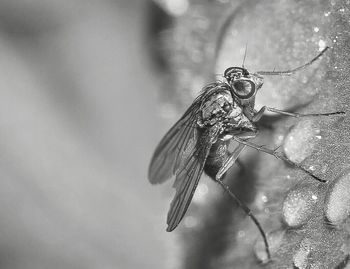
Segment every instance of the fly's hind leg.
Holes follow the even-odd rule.
[[[269,261],[271,260],[271,256],[268,243],[266,234],[262,227],[257,219],[251,211],[248,206],[247,206],[239,200],[231,190],[228,185],[225,184],[222,180],[218,179],[214,179],[224,190],[235,202],[251,219],[254,223],[258,229],[263,239],[265,245],[265,249],[267,254],[268,260]]]
[[[236,140],[239,144],[238,145],[233,152],[227,159],[219,170],[214,179],[224,190],[236,203],[251,219],[254,223],[258,229],[262,237],[264,242],[267,255],[269,261],[271,260],[271,256],[268,243],[266,234],[262,227],[257,219],[251,211],[248,206],[241,202],[230,189],[228,185],[227,185],[221,180],[223,176],[228,170],[235,162],[238,158],[240,154],[247,145]],[[236,136],[241,138],[239,139],[245,141],[249,139],[253,138],[257,136],[257,131],[253,132],[244,132]],[[237,137],[235,136],[227,136],[227,140]]]

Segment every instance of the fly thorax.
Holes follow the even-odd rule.
[[[220,122],[221,124],[225,120],[232,111],[233,105],[233,101],[232,97],[230,93],[225,91],[224,91],[214,94],[202,103],[201,112],[201,118],[198,124],[204,126],[211,126],[216,124]]]
[[[243,130],[247,131],[249,130],[254,132],[258,129],[257,128],[253,122],[245,115],[241,106],[234,102],[234,107],[233,105],[232,110],[227,117],[224,122],[226,131],[228,130],[232,131],[228,133],[230,133],[234,130],[235,131]]]
[[[247,131],[248,130],[254,132],[258,131],[257,130],[257,126],[249,119],[243,114],[242,114],[239,121],[236,125],[237,128],[243,130]]]
[[[252,131],[257,129],[256,128],[256,127],[252,121],[248,119],[244,114],[241,118],[241,119],[239,123],[239,127],[252,130]]]

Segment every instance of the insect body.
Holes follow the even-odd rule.
[[[292,113],[268,107],[264,107],[257,112],[254,108],[256,92],[263,86],[263,75],[288,75],[304,68],[312,63],[322,55],[328,47],[316,57],[305,65],[286,71],[263,71],[251,74],[248,70],[242,67],[231,67],[225,70],[224,75],[225,81],[212,83],[206,86],[178,122],[171,128],[158,145],[153,155],[149,169],[149,179],[152,184],[162,183],[173,175],[176,176],[174,186],[176,193],[167,216],[168,231],[175,229],[182,219],[188,208],[203,171],[219,183],[253,220],[262,234],[268,255],[270,257],[266,237],[260,225],[247,207],[241,203],[221,180],[227,171],[235,162],[246,146],[251,147],[272,155],[287,162],[304,171],[317,180],[324,182],[310,172],[299,165],[290,161],[280,153],[257,145],[249,140],[258,135],[258,129],[256,125],[266,110],[293,117],[314,116],[326,116],[345,113],[340,112],[317,114],[304,114]],[[228,145],[233,140],[239,143],[232,153],[228,151]]]
[[[243,106],[240,99],[236,96],[233,87],[226,82],[218,82],[207,85],[199,96],[194,102],[184,115],[166,135],[158,146],[152,159],[149,172],[149,178],[152,183],[160,183],[167,179],[172,173],[176,174],[176,178],[174,186],[176,189],[176,196],[172,202],[168,217],[168,231],[173,230],[179,223],[183,217],[189,205],[200,177],[205,166],[224,167],[224,156],[227,155],[227,145],[233,136],[247,136],[252,137],[257,134],[257,128],[254,123],[250,114],[245,111],[248,106]],[[216,160],[223,163],[213,165]],[[247,95],[253,96],[248,90]],[[222,174],[227,171],[217,171]],[[240,152],[244,147],[239,147]],[[239,88],[240,92],[245,89]],[[211,174],[210,168],[207,173]],[[250,90],[254,90],[253,86]]]

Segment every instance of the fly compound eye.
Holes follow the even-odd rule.
[[[241,99],[248,99],[253,96],[254,96],[256,92],[256,88],[254,82],[250,80],[245,80],[242,79],[238,80],[232,81],[231,86],[233,90],[235,95]]]

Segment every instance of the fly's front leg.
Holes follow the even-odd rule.
[[[325,180],[321,179],[316,176],[311,172],[307,170],[299,164],[293,162],[286,157],[280,152],[266,148],[262,146],[256,145],[255,143],[241,139],[238,137],[234,136],[233,139],[239,143],[243,144],[250,147],[262,152],[266,153],[286,162],[295,167],[303,171],[315,179],[323,183],[328,182]]]
[[[329,113],[312,113],[308,114],[294,113],[281,110],[265,106],[264,106],[257,112],[256,112],[252,118],[252,121],[255,122],[259,121],[265,112],[268,111],[275,113],[281,114],[282,115],[289,116],[297,118],[304,117],[309,117],[326,116],[339,115],[343,115],[346,113],[342,111],[333,112]]]

